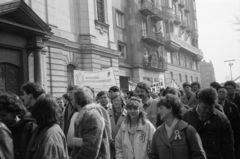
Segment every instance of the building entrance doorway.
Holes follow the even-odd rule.
[[[0,63],[0,89],[3,91],[9,91],[15,94],[19,95],[20,93],[20,79],[19,68],[16,66],[9,64],[4,63]]]

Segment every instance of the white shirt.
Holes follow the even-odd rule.
[[[167,133],[168,139],[171,137],[173,130],[179,120],[176,118],[175,117],[170,127],[165,123],[165,128]]]

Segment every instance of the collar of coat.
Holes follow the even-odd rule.
[[[123,108],[121,115],[122,116],[127,116],[127,110]],[[108,111],[110,117],[113,116],[114,113],[112,108],[110,111]]]
[[[188,123],[184,122],[183,120],[179,120],[175,126],[173,130],[173,132],[169,139],[168,138],[165,126],[164,125],[166,124],[163,124],[157,128],[157,131],[161,132],[160,133],[160,137],[163,142],[171,148],[171,147],[170,143],[174,141],[176,136],[176,131],[178,131],[178,133],[182,138],[183,134],[182,130],[188,127]],[[179,140],[183,140],[181,139],[183,138],[179,139]]]
[[[136,131],[144,131],[145,129],[145,127],[143,126],[146,126],[142,124],[142,120],[141,122],[140,120]],[[124,123],[123,126],[122,130],[124,131],[128,131],[128,127],[126,126],[129,124]],[[146,120],[146,122],[147,122],[147,121]],[[146,123],[145,122],[145,124],[146,124]]]

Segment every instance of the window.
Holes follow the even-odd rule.
[[[173,72],[170,72],[171,78],[172,80],[174,76],[173,77]]]
[[[146,22],[142,22],[142,35],[143,37],[147,37],[147,29]]]
[[[168,21],[164,21],[165,27],[165,33],[169,33],[170,32],[169,29],[169,22]]]
[[[126,59],[127,58],[126,51],[126,45],[118,43],[118,50],[120,53],[120,58],[122,59]]]
[[[67,64],[67,81],[68,85],[73,85],[74,83],[74,70],[76,70],[76,67],[73,65],[69,64],[68,66]]]
[[[195,0],[193,0],[193,9],[196,10],[196,5]]]
[[[97,15],[98,21],[103,22],[104,24],[105,20],[104,5],[104,0],[97,0]]]
[[[163,6],[169,7],[172,8],[172,0],[166,0],[162,1],[164,2]]]
[[[186,67],[186,55],[183,55],[183,66]]]
[[[180,73],[179,76],[180,83],[182,83],[182,75]]]
[[[116,24],[118,27],[125,28],[125,22],[124,24],[125,19],[124,18],[124,14],[118,11],[116,11]]]
[[[174,27],[172,23],[170,23],[170,33],[173,33],[174,31]]]
[[[183,17],[182,12],[179,8],[179,17],[182,22],[183,19],[182,15]]]
[[[188,82],[188,78],[186,74],[185,77],[185,81]]]
[[[167,54],[167,61],[168,63],[172,63],[172,59],[171,54],[169,51]]]
[[[198,20],[194,19],[194,28],[197,29],[198,28],[197,25],[197,21]]]
[[[198,77],[196,77],[196,82],[198,82]]]
[[[177,14],[177,12],[175,4],[173,4],[172,7],[175,14],[176,16]]]
[[[176,62],[179,66],[180,64],[180,55],[177,51],[176,55],[177,57],[177,62]]]
[[[193,81],[193,76],[191,76],[191,84]]]
[[[192,39],[192,46],[195,46],[195,39]]]

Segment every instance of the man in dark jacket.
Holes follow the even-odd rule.
[[[236,159],[240,159],[240,124],[240,116],[238,107],[233,103],[229,101],[226,97],[227,97],[228,92],[226,88],[221,86],[221,87],[218,88],[218,103],[223,107],[224,113],[228,118],[231,124],[232,130],[233,130],[234,138],[235,156]]]
[[[184,115],[183,114],[183,119],[195,128],[199,134],[201,138],[204,150],[205,150],[208,159],[235,159],[234,151],[234,147],[233,134],[230,123],[226,116],[215,108],[215,104],[217,100],[217,93],[215,89],[211,88],[206,88],[199,91],[198,96],[199,101],[198,105],[186,111]]]
[[[236,91],[236,83],[233,81],[228,81],[223,85],[227,88],[228,92],[228,96],[227,98],[232,102],[236,104],[239,110],[240,110],[240,96]]]
[[[190,106],[188,107],[192,107],[196,105],[197,105],[198,101],[196,98],[196,94],[191,91],[191,88],[189,83],[188,82],[184,82],[186,83],[183,83],[183,87],[185,94],[185,95],[181,97],[181,102],[184,104]]]

